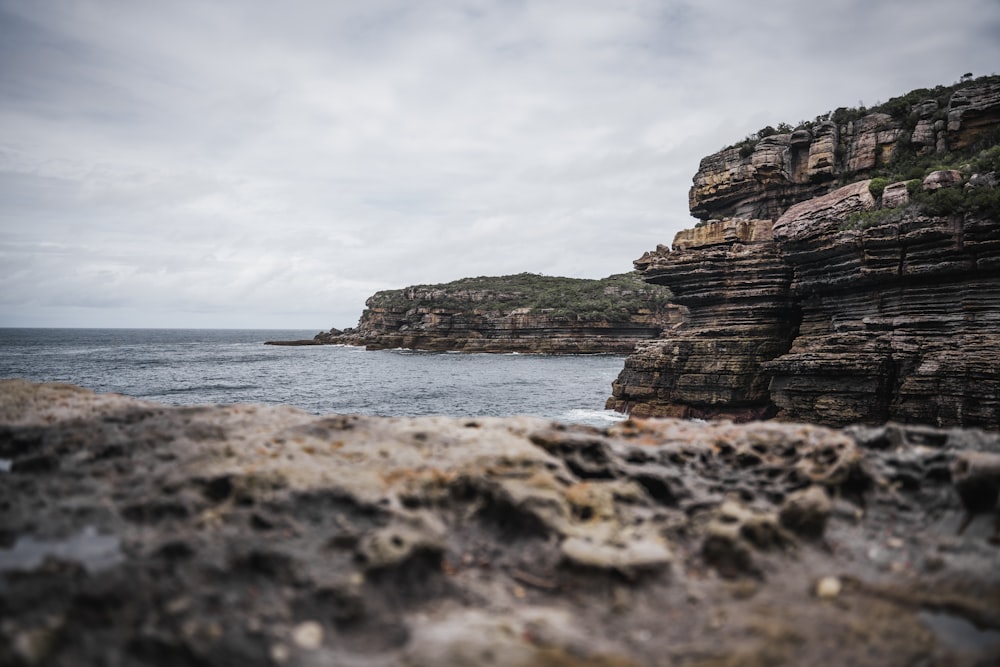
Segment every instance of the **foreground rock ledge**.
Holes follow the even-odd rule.
[[[1000,468],[1000,433],[887,426],[834,430],[802,424],[662,421],[624,421],[604,431],[531,419],[317,417],[287,406],[171,407],[59,385],[3,381],[0,388],[0,664],[91,665],[915,665],[994,664],[1000,657],[1000,546],[994,543]]]

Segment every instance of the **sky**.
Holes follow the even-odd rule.
[[[317,331],[356,325],[366,298],[380,289],[523,272],[594,279],[631,270],[633,260],[696,222],[688,213],[687,193],[700,159],[767,125],[805,121],[841,106],[872,105],[912,90],[1000,72],[1000,0],[828,0],[824,2],[708,0],[238,0],[0,0],[0,326],[65,327],[296,328]]]

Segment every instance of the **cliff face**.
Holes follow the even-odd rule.
[[[984,83],[957,89],[948,99],[946,107],[933,98],[905,107],[887,104],[895,113],[874,112],[856,118],[842,110],[792,132],[775,134],[756,140],[749,140],[706,157],[701,161],[689,193],[689,204],[692,215],[701,219],[720,217],[775,219],[792,205],[832,191],[846,181],[866,178],[874,170],[906,155],[944,154],[990,141],[1000,123],[1000,83],[990,78]]]
[[[773,402],[790,418],[837,425],[861,421],[897,421],[1000,428],[1000,222],[971,216],[931,217],[916,215],[862,230],[839,230],[842,218],[828,215],[822,203],[842,202],[843,189],[820,200],[794,206],[774,223],[774,233],[787,264],[795,270],[791,288],[801,312],[798,334],[788,352],[763,367],[772,376],[770,391]]]
[[[614,395],[606,407],[640,416],[721,417],[751,418],[774,415],[768,392],[769,376],[763,371],[762,364],[787,350],[793,334],[794,306],[788,289],[793,274],[782,260],[768,220],[727,220],[678,234],[672,251],[662,246],[635,262],[648,281],[670,285],[675,303],[686,308],[685,325],[671,332],[665,340],[642,343],[626,361],[625,369],[613,386]]]
[[[639,415],[726,416],[741,419],[773,416],[830,425],[891,420],[1000,429],[1000,199],[996,173],[932,172],[921,181],[889,184],[881,194],[868,179],[828,191],[839,168],[858,174],[886,162],[902,141],[917,142],[882,113],[859,120],[840,162],[820,158],[827,151],[813,139],[796,147],[794,135],[760,140],[752,156],[731,170],[732,178],[714,189],[706,187],[717,167],[735,154],[728,150],[704,160],[692,190],[692,212],[753,212],[766,216],[764,220],[725,219],[677,234],[672,250],[662,246],[634,262],[647,280],[672,288],[675,303],[687,308],[686,321],[666,339],[639,346],[614,384],[607,407]],[[935,135],[919,135],[930,156],[944,142],[952,147],[981,145],[1000,136],[1000,85],[988,85],[955,92],[945,123],[935,123]],[[971,164],[995,164],[997,149],[993,148]],[[921,128],[927,108],[913,110]],[[793,165],[805,165],[801,178]]]
[[[356,330],[318,335],[320,342],[363,345],[369,349],[405,348],[434,351],[547,353],[554,354],[629,354],[638,342],[658,337],[664,330],[679,323],[681,316],[678,308],[668,302],[669,290],[651,286],[632,276],[615,276],[599,281],[553,278],[523,274],[509,277],[468,279],[445,285],[418,286],[376,294],[368,300]]]

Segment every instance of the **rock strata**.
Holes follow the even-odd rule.
[[[629,354],[638,342],[656,338],[680,321],[679,309],[670,303],[668,289],[645,284],[637,277],[627,274],[596,280],[572,279],[522,274],[495,278],[470,278],[443,285],[417,286],[377,293],[368,299],[357,328],[318,334],[312,344],[364,345],[367,349],[415,349],[419,350],[500,353],[592,354]]]
[[[605,407],[639,416],[762,418],[775,414],[768,390],[770,379],[762,364],[787,351],[794,333],[795,307],[789,288],[792,276],[790,269],[784,264],[768,220],[728,220],[710,222],[700,228],[679,232],[672,250],[662,246],[635,262],[648,281],[671,285],[674,303],[685,308],[685,322],[664,339],[640,344],[613,385],[613,395]]]
[[[685,308],[684,321],[661,339],[639,345],[614,384],[607,407],[641,416],[728,417],[741,420],[771,417],[835,426],[893,421],[1000,429],[1000,200],[996,183],[1000,130],[1000,83],[992,80],[953,92],[945,138],[950,146],[985,146],[984,150],[964,154],[956,169],[911,168],[908,180],[864,179],[843,186],[827,177],[856,176],[893,162],[902,152],[931,154],[931,139],[921,133],[920,146],[908,145],[900,127],[938,115],[937,101],[866,115],[840,128],[822,122],[810,130],[766,137],[755,144],[751,155],[743,145],[706,158],[694,179],[690,211],[697,216],[723,213],[764,215],[763,220],[738,217],[701,221],[696,228],[678,233],[671,249],[661,246],[634,262],[646,281],[671,287],[674,303]],[[812,131],[837,139],[843,166],[827,161],[829,142],[818,143]]]
[[[0,663],[15,665],[518,665],[987,665],[1000,658],[1000,575],[994,538],[1000,434],[889,425],[836,430],[801,424],[627,420],[602,431],[529,419],[316,417],[293,408],[250,406],[171,407],[57,385],[2,381],[0,390],[0,508]]]
[[[1000,429],[1000,222],[971,216],[931,217],[915,214],[863,229],[842,229],[844,216],[825,213],[814,201],[795,206],[775,222],[774,233],[786,262],[795,270],[791,288],[801,312],[799,332],[788,352],[763,366],[773,376],[769,390],[773,401],[788,418],[840,426],[858,421],[879,422],[887,419],[942,425],[964,425]],[[840,198],[841,206],[864,189],[860,183],[851,194],[841,189],[827,198]]]
[[[721,218],[758,218],[775,219],[792,205],[827,193],[841,186],[844,180],[857,180],[869,177],[874,169],[889,163],[900,154],[908,152],[940,154],[996,142],[995,133],[1000,124],[1000,81],[987,76],[980,84],[960,86],[948,98],[947,107],[939,109],[934,99],[902,108],[902,113],[891,114],[877,111],[853,119],[833,113],[788,133],[775,134],[725,149],[702,159],[689,193],[690,211],[698,219]]]

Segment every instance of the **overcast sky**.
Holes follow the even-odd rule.
[[[288,1],[0,0],[0,326],[264,327],[320,330],[355,325],[366,298],[378,289],[521,272],[596,278],[632,269],[632,260],[695,222],[687,212],[687,192],[700,159],[766,125],[807,120],[839,106],[871,105],[910,90],[1000,71],[1000,2],[993,0],[680,1],[676,0],[344,0]]]

